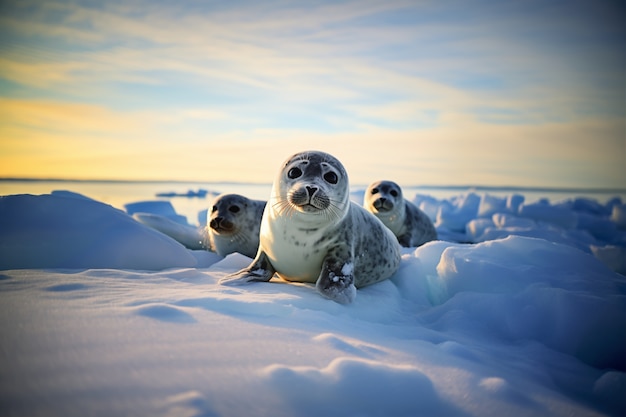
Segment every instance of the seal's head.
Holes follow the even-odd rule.
[[[365,192],[365,206],[374,213],[384,213],[392,211],[403,201],[402,191],[397,183],[390,181],[378,181],[371,184]]]
[[[237,233],[242,224],[241,218],[245,217],[245,214],[249,201],[246,197],[236,194],[222,194],[215,199],[209,213],[208,222],[211,232],[220,235],[229,235]]]
[[[337,220],[343,217],[349,208],[349,184],[347,174],[342,164],[334,157],[326,153],[315,151],[296,153],[286,161],[274,182],[272,194],[272,207],[280,215],[284,215],[298,219],[306,219],[313,216],[317,216],[330,220]]]

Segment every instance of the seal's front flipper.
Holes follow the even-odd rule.
[[[316,287],[319,293],[332,300],[341,304],[349,304],[356,298],[356,288],[354,284],[353,265],[352,263],[341,262],[327,257],[324,261],[321,273],[316,283]]]
[[[219,285],[244,285],[248,283],[257,281],[266,282],[270,280],[274,274],[275,270],[269,262],[264,252],[259,252],[253,262],[247,267],[235,273],[226,276],[219,281]]]

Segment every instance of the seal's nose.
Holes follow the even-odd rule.
[[[218,230],[220,227],[220,225],[223,220],[223,218],[221,217],[217,217],[213,219],[212,219],[209,224],[212,229]]]
[[[318,190],[318,188],[317,187],[307,186],[305,187],[309,196],[311,199]]]

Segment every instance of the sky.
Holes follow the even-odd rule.
[[[484,0],[450,1],[195,1],[130,0],[101,2],[88,0],[64,1],[0,1],[0,177],[92,179],[271,182],[285,159],[295,152],[314,149],[328,152],[342,160],[354,185],[382,179],[394,180],[402,185],[461,185],[626,188],[626,7],[624,1],[488,1]]]

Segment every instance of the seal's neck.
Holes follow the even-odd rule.
[[[389,229],[397,235],[401,233],[404,225],[406,215],[406,211],[404,202],[401,204],[397,204],[391,211],[384,213],[380,213],[377,215]]]

